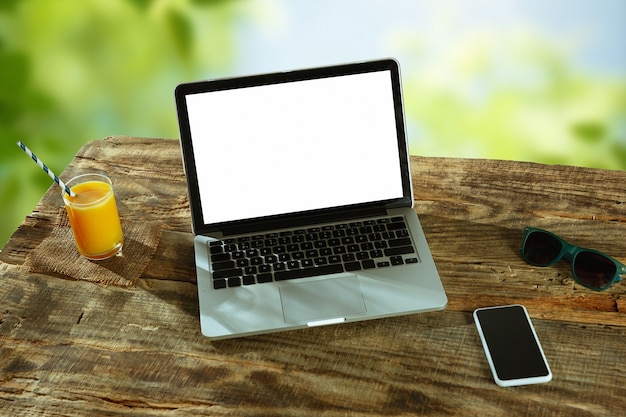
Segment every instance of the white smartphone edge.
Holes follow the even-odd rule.
[[[520,386],[534,384],[545,383],[552,380],[552,372],[540,342],[535,331],[533,324],[525,307],[519,304],[515,304],[511,305],[508,305],[478,308],[472,313],[484,351],[494,380],[498,386],[505,387]],[[487,310],[505,308],[514,306],[521,307],[525,315],[528,322],[534,338],[546,367],[548,372],[546,376],[541,376],[508,380],[503,380],[499,378],[488,347],[477,313],[482,310]]]

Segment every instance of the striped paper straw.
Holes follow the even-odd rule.
[[[73,193],[69,187],[56,175],[26,146],[20,141],[18,141],[17,144],[21,149],[49,175],[68,195],[75,198],[75,193]]]

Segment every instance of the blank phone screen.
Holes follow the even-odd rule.
[[[484,337],[487,344],[496,373],[501,380],[512,380],[547,376],[550,373],[525,312],[521,306],[506,306],[506,307],[478,310],[476,314]]]

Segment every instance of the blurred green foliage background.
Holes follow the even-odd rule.
[[[84,143],[116,134],[171,138],[178,137],[173,95],[175,84],[198,79],[291,69],[391,56],[401,61],[411,154],[509,159],[626,170],[626,2],[620,0],[494,1],[319,0],[314,2],[279,0],[0,0],[0,248],[52,183],[46,175],[23,155],[14,143],[20,139],[54,170],[60,173]]]

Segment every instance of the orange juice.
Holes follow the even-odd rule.
[[[86,258],[96,260],[105,259],[118,253],[122,248],[124,241],[118,212],[110,180],[105,176],[94,174],[88,174],[73,178],[67,183],[76,196],[72,197],[64,193],[63,197],[78,250]]]

